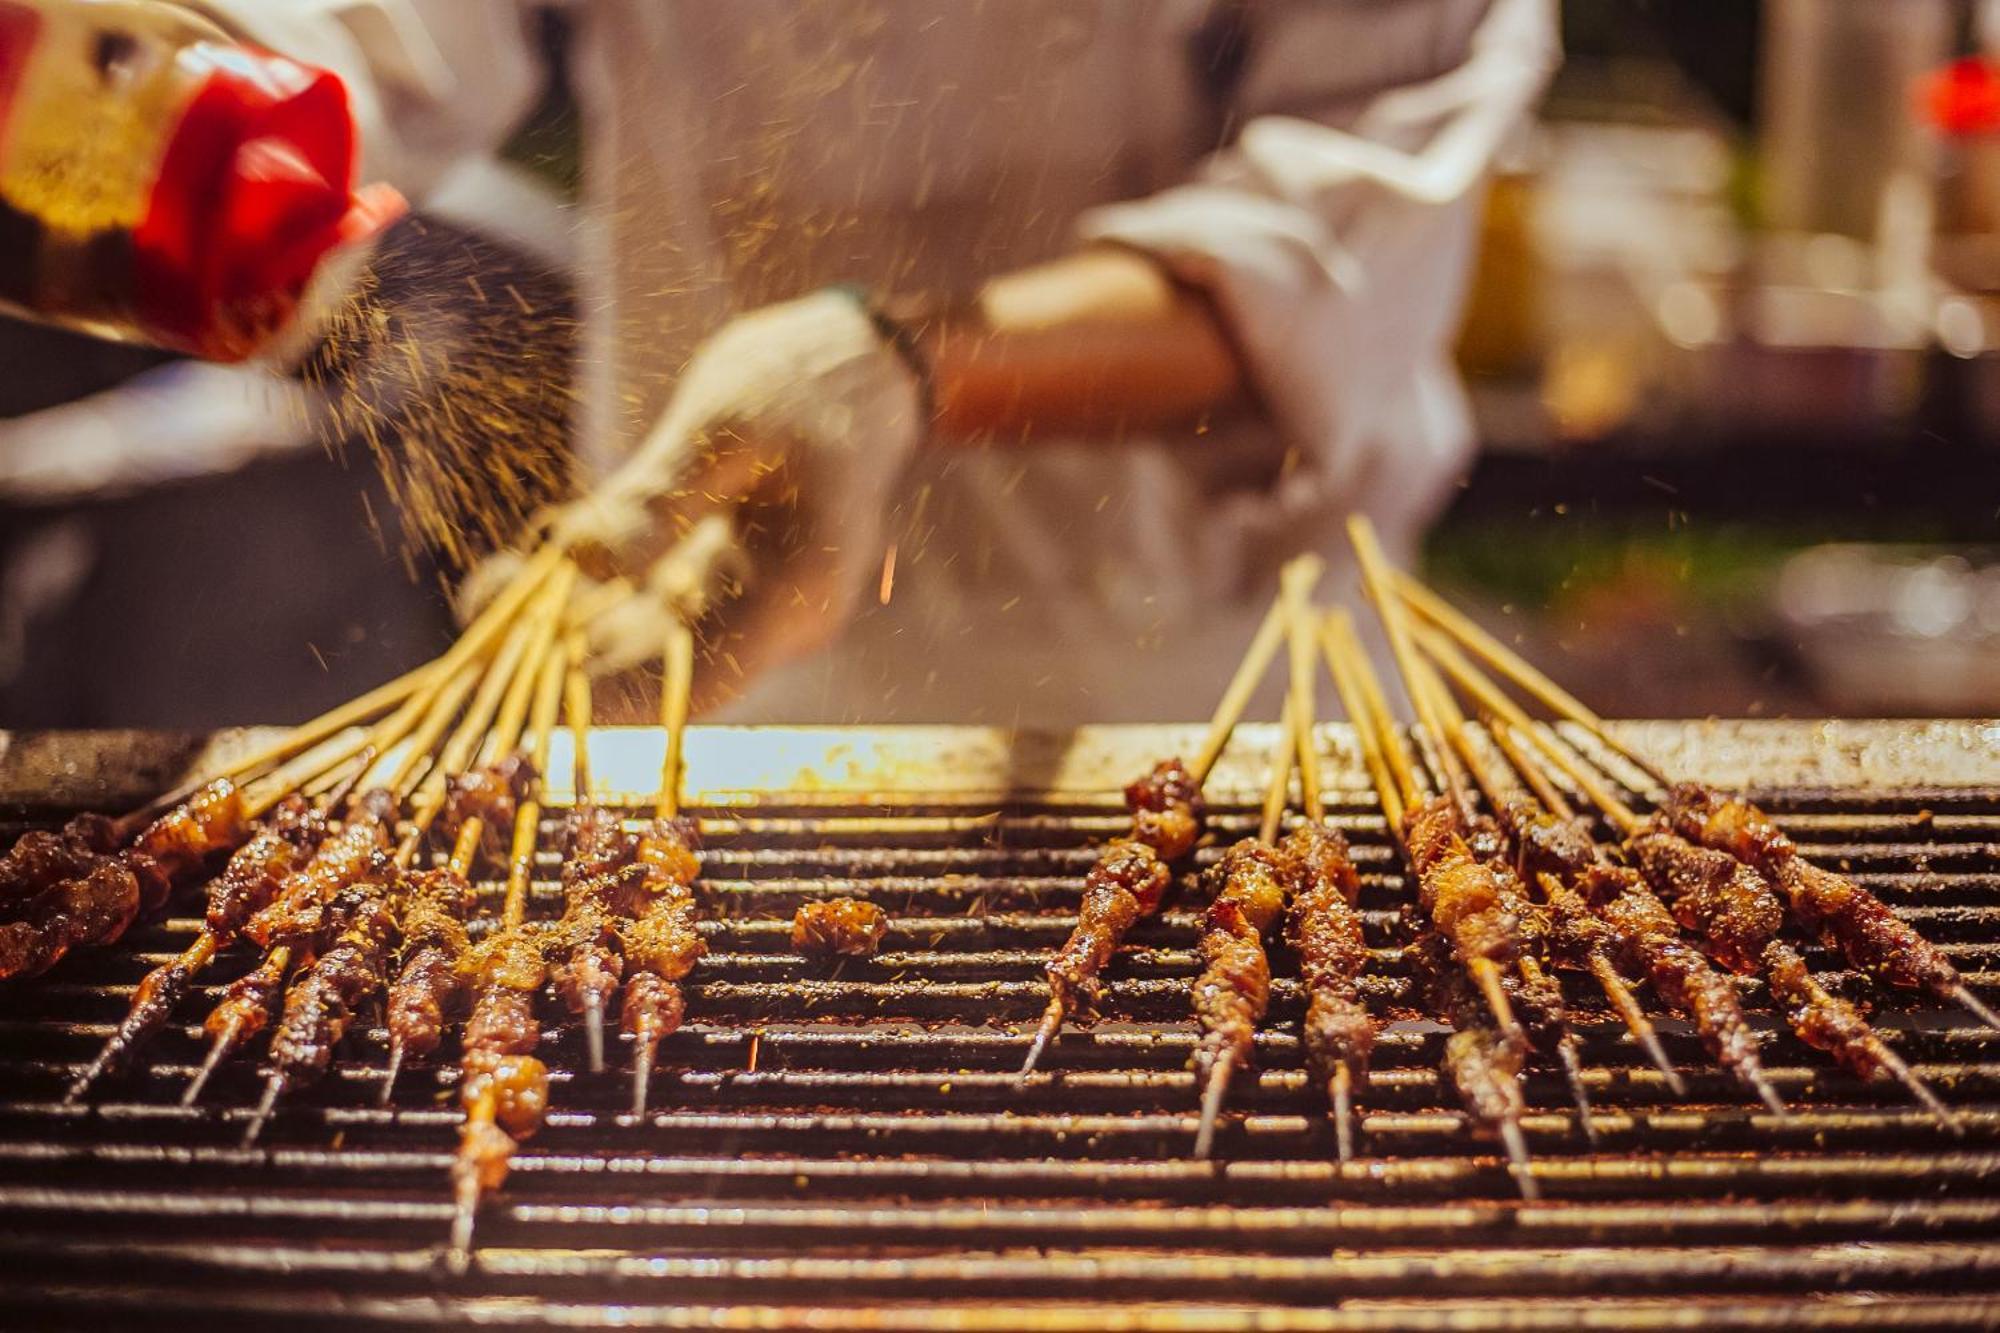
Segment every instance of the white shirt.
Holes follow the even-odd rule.
[[[574,81],[584,105],[586,158],[580,281],[591,328],[585,364],[585,459],[598,470],[613,465],[660,415],[687,352],[727,315],[839,280],[899,291],[971,292],[981,280],[1101,238],[1142,246],[1215,294],[1270,420],[1220,428],[1195,442],[1128,440],[926,450],[893,498],[899,538],[892,599],[867,610],[828,651],[766,677],[733,712],[739,720],[1039,722],[1176,718],[1205,713],[1273,590],[1277,564],[1302,548],[1340,557],[1342,514],[1367,509],[1393,546],[1408,543],[1438,508],[1470,451],[1470,425],[1449,357],[1484,177],[1494,151],[1531,105],[1556,58],[1552,0],[577,0]],[[418,192],[460,146],[487,146],[534,89],[517,14],[496,0],[215,0],[267,44],[339,69],[355,89],[373,169]]]

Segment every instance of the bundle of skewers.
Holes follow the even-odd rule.
[[[1538,1197],[1523,1128],[1525,1071],[1541,1063],[1562,1077],[1586,1141],[1598,1133],[1564,975],[1595,993],[1676,1096],[1688,1091],[1643,999],[1691,1029],[1708,1058],[1773,1115],[1789,1114],[1763,1067],[1761,1034],[1745,1011],[1738,979],[1761,978],[1780,1022],[1859,1080],[1897,1082],[1951,1134],[1963,1133],[1956,1116],[1855,1004],[1814,973],[1801,946],[1818,938],[1877,984],[1961,1007],[1993,1027],[2000,1023],[1940,951],[1859,883],[1807,860],[1769,817],[1744,799],[1667,777],[1573,697],[1413,579],[1389,568],[1367,523],[1357,519],[1351,534],[1402,685],[1419,725],[1404,733],[1349,615],[1307,605],[1316,569],[1296,564],[1218,711],[1196,764],[1167,761],[1127,792],[1134,831],[1107,845],[1089,876],[1076,932],[1046,967],[1051,997],[1022,1074],[1033,1072],[1064,1022],[1088,1019],[1125,930],[1158,907],[1172,881],[1169,865],[1199,840],[1202,782],[1282,640],[1291,647],[1291,678],[1256,835],[1228,848],[1197,880],[1206,900],[1197,940],[1202,969],[1192,988],[1197,1157],[1211,1154],[1231,1080],[1249,1064],[1270,1000],[1274,936],[1293,953],[1306,1005],[1300,1036],[1314,1096],[1324,1096],[1342,1162],[1355,1156],[1370,1055],[1387,1014],[1370,1013],[1358,984],[1370,960],[1356,909],[1359,882],[1343,836],[1325,820],[1314,728],[1315,647],[1329,670],[1408,877],[1401,948],[1419,995],[1418,1016],[1448,1025],[1440,1072],[1475,1133],[1499,1141],[1522,1196]],[[1652,786],[1628,793],[1654,806],[1642,816],[1604,765],[1528,714],[1502,680],[1588,735]],[[1285,827],[1293,777],[1302,818]],[[1158,812],[1187,813],[1163,838]],[[1173,799],[1160,798],[1163,774],[1174,778]]]
[[[1642,996],[1693,1030],[1708,1058],[1773,1115],[1785,1115],[1736,982],[1759,977],[1788,1029],[1859,1079],[1898,1082],[1950,1132],[1958,1120],[1860,1008],[1816,975],[1801,944],[1822,939],[1874,982],[1998,1020],[1941,952],[1852,879],[1807,861],[1771,818],[1743,799],[1666,776],[1569,694],[1383,558],[1365,522],[1352,535],[1416,728],[1400,728],[1351,617],[1313,605],[1319,561],[1294,561],[1190,759],[1164,758],[1125,789],[1131,829],[1104,846],[1086,877],[1075,930],[1044,967],[1049,996],[1020,1073],[1033,1079],[1065,1028],[1095,1022],[1125,937],[1181,887],[1202,903],[1193,997],[1196,1155],[1214,1153],[1233,1082],[1251,1068],[1271,1002],[1274,950],[1295,962],[1304,1006],[1298,1042],[1343,1163],[1364,1149],[1371,1056],[1386,1021],[1419,1017],[1444,1023],[1440,1077],[1461,1103],[1469,1130],[1495,1141],[1522,1196],[1538,1193],[1523,1127],[1525,1070],[1541,1065],[1561,1076],[1587,1139],[1597,1130],[1565,978],[1597,995],[1676,1095],[1687,1090]],[[206,907],[196,939],[140,982],[126,1017],[68,1091],[75,1100],[128,1071],[195,997],[199,979],[227,955],[249,963],[204,1016],[210,1049],[183,1094],[192,1106],[228,1061],[261,1056],[262,1095],[244,1123],[247,1146],[377,1013],[388,1038],[379,1098],[389,1106],[406,1068],[426,1066],[456,1088],[463,1111],[448,1256],[467,1262],[479,1209],[547,1116],[551,1077],[539,1053],[547,1021],[578,1020],[591,1071],[604,1070],[613,1021],[630,1050],[631,1115],[644,1115],[661,1049],[685,1017],[684,982],[700,960],[697,829],[679,811],[694,639],[677,623],[662,644],[665,760],[652,817],[637,821],[592,799],[585,602],[574,564],[552,549],[534,557],[444,655],[128,817],[80,816],[58,831],[27,833],[0,858],[0,981],[39,975],[79,948],[107,944],[201,888]],[[1419,1005],[1392,1016],[1365,1003],[1361,878],[1323,799],[1315,676],[1328,670],[1407,876],[1400,935]],[[1289,676],[1255,835],[1222,850],[1199,875],[1184,874],[1210,833],[1204,786],[1282,649]],[[562,837],[559,914],[531,916],[530,895],[554,739],[566,721],[574,770]],[[1533,720],[1518,695],[1574,726],[1568,735]],[[857,923],[859,952],[880,940],[877,920]],[[814,940],[839,921],[795,924]],[[475,886],[504,885],[492,911]]]
[[[655,818],[638,827],[590,801],[588,739],[591,705],[575,566],[551,551],[535,558],[440,658],[236,760],[201,784],[120,820],[82,815],[58,831],[25,833],[0,859],[0,981],[37,976],[80,947],[108,944],[201,887],[207,902],[195,940],[140,981],[125,1018],[67,1090],[73,1102],[128,1071],[197,994],[197,982],[227,955],[248,955],[249,964],[204,1017],[210,1049],[182,1095],[193,1106],[228,1060],[261,1053],[263,1093],[244,1124],[243,1145],[253,1145],[289,1095],[324,1078],[347,1035],[379,1014],[389,1042],[379,1099],[390,1106],[400,1074],[458,1039],[457,1087],[465,1115],[453,1177],[457,1206],[448,1254],[464,1263],[481,1199],[502,1183],[518,1144],[540,1129],[549,1103],[549,1072],[537,1056],[546,988],[584,1021],[592,1069],[603,1068],[607,1016],[615,1013],[632,1046],[633,1114],[641,1114],[661,1045],[683,1018],[681,983],[702,953],[694,886],[699,870],[694,826],[679,817],[680,766],[694,654],[692,634],[676,621],[662,647],[668,756]],[[575,765],[558,919],[529,920],[528,903],[552,741],[566,707]],[[474,878],[484,872],[505,876],[498,912],[482,913]]]

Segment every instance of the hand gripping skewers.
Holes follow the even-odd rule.
[[[1033,1073],[1046,1048],[1069,1017],[1092,1018],[1102,989],[1100,974],[1133,924],[1156,911],[1172,882],[1171,864],[1191,850],[1201,835],[1204,817],[1201,789],[1284,638],[1285,618],[1282,598],[1268,612],[1212,717],[1203,744],[1191,766],[1169,758],[1126,788],[1126,803],[1133,816],[1130,836],[1111,839],[1086,877],[1077,926],[1045,968],[1051,995],[1020,1071],[1022,1079]],[[1319,562],[1309,556],[1303,568],[1306,587],[1318,576]]]
[[[1365,744],[1380,756],[1369,764],[1391,835],[1397,838],[1419,881],[1418,917],[1413,916],[1414,941],[1407,952],[1425,988],[1455,1029],[1445,1044],[1443,1067],[1476,1131],[1498,1137],[1507,1153],[1509,1171],[1524,1200],[1539,1198],[1520,1121],[1525,1105],[1519,1078],[1528,1043],[1519,1026],[1501,1019],[1491,996],[1498,987],[1497,968],[1492,987],[1478,981],[1448,929],[1467,914],[1450,908],[1448,896],[1473,891],[1489,902],[1497,898],[1497,890],[1479,880],[1492,874],[1454,834],[1444,837],[1445,848],[1420,857],[1405,830],[1430,807],[1441,803],[1450,810],[1449,797],[1421,803],[1413,772],[1373,671],[1347,620],[1330,617],[1326,644],[1337,681],[1347,681],[1356,730],[1373,733]],[[1443,880],[1426,893],[1422,887],[1426,875]]]
[[[1624,834],[1623,850],[1681,925],[1697,934],[1714,960],[1739,974],[1763,974],[1790,1027],[1806,1043],[1825,1052],[1864,1081],[1887,1074],[1896,1078],[1948,1129],[1962,1134],[1962,1126],[1932,1091],[1867,1023],[1858,1007],[1826,990],[1780,933],[1785,923],[1784,907],[1769,883],[1749,865],[1675,834],[1664,818],[1644,821],[1591,774],[1568,750],[1533,726],[1525,714],[1459,652],[1456,645],[1433,630],[1422,635],[1423,648],[1439,666],[1509,730],[1527,736]]]

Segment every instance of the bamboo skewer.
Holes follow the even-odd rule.
[[[1334,681],[1336,693],[1355,736],[1367,772],[1383,804],[1388,833],[1393,841],[1402,813],[1401,800],[1381,746],[1369,699],[1349,668],[1352,653],[1360,651],[1351,616],[1344,606],[1328,610],[1320,622],[1319,641],[1323,658]],[[1354,1159],[1353,1071],[1344,1059],[1332,1069],[1329,1092],[1335,1126],[1337,1153],[1343,1164]]]
[[[661,818],[673,818],[679,814],[684,774],[684,741],[691,699],[695,646],[692,631],[676,616],[670,624],[663,651],[662,722],[665,744],[665,753],[655,814]]]
[[[1286,566],[1281,579],[1281,603],[1283,607],[1289,662],[1288,710],[1285,723],[1295,740],[1296,764],[1300,779],[1302,807],[1308,819],[1318,823],[1324,816],[1315,746],[1314,719],[1316,715],[1314,642],[1315,616],[1309,602],[1310,590],[1320,571],[1298,561]]]
[[[565,599],[556,599],[546,623],[537,627],[535,669],[522,675],[533,677],[526,724],[532,737],[529,754],[536,777],[536,792],[519,804],[511,833],[507,879],[499,921],[501,931],[520,930],[524,925],[542,807],[539,795],[543,790],[568,667],[567,654],[555,651],[555,639],[562,617]],[[461,1131],[461,1151],[454,1167],[454,1208],[446,1261],[457,1272],[469,1267],[478,1209],[485,1189],[477,1162],[466,1158],[466,1145],[480,1143],[498,1115],[498,1090],[490,1084],[467,1107]],[[516,714],[503,703],[503,715],[511,721]],[[511,750],[515,741],[509,737],[504,749]],[[514,696],[527,700],[526,692]]]
[[[1351,645],[1355,639],[1351,616],[1343,606],[1330,609],[1322,621],[1320,633],[1322,653],[1334,681],[1337,696],[1355,734],[1357,746],[1371,781],[1382,798],[1392,840],[1402,814],[1401,798],[1383,752],[1369,703],[1347,665]]]
[[[1859,1039],[1869,1056],[1907,1089],[1933,1116],[1954,1133],[1964,1134],[1958,1118],[1927,1083],[1871,1028]],[[1552,741],[1542,741],[1542,748],[1554,759],[1560,758],[1565,772],[1624,834],[1630,835],[1644,827],[1644,821],[1622,803],[1591,774],[1582,762],[1569,756]],[[1469,693],[1507,703],[1512,716],[1502,717],[1502,724],[1520,727],[1528,720],[1500,694],[1496,685],[1455,652],[1455,645],[1439,642],[1433,656],[1441,651],[1454,660],[1446,663],[1446,669],[1466,680]],[[1530,730],[1530,738],[1541,738],[1540,731]]]
[[[539,611],[535,621],[521,627],[521,651],[506,661],[496,660],[467,710],[465,721],[453,736],[414,799],[415,810],[411,828],[397,852],[398,864],[406,867],[445,803],[450,777],[473,768],[497,762],[517,745],[525,721],[511,702],[547,673],[553,656],[539,627],[544,620],[551,624],[560,616],[564,597],[556,594]],[[462,880],[469,877],[486,830],[485,819],[476,813],[463,822],[447,861],[446,872]],[[378,1102],[388,1106],[405,1054],[400,1040],[393,1041]],[[520,809],[534,806],[530,799]]]
[[[593,707],[589,677],[585,669],[586,648],[583,632],[573,629],[566,643],[567,663],[563,678],[563,707],[572,736],[572,810],[581,811],[590,803],[589,736]],[[584,1012],[588,1062],[591,1072],[600,1073],[605,1069],[605,1016],[602,997],[593,989],[586,994]]]
[[[1479,704],[1481,708],[1516,733],[1524,736],[1538,749],[1615,825],[1621,834],[1631,834],[1645,822],[1580,761],[1528,717],[1525,712],[1459,652],[1456,644],[1434,631],[1419,631],[1418,638],[1425,653],[1462,689]]]
[[[1261,808],[1258,840],[1268,847],[1275,846],[1288,800],[1291,775],[1294,769],[1301,726],[1296,694],[1289,694],[1283,704],[1276,742],[1270,760],[1270,771]],[[1206,1160],[1211,1154],[1217,1121],[1238,1062],[1234,1048],[1224,1052],[1210,1071],[1200,1099],[1199,1118],[1192,1156]]]
[[[670,622],[663,648],[663,672],[661,696],[661,717],[664,736],[664,755],[655,810],[657,819],[678,818],[682,802],[685,732],[690,710],[694,660],[694,641],[691,629],[677,616]],[[659,1042],[657,1037],[643,1038],[635,1032],[631,1078],[631,1114],[636,1118],[645,1114]]]
[[[373,757],[402,738],[423,719],[443,711],[446,722],[462,686],[469,687],[471,664],[451,678],[423,668],[405,678],[419,680],[392,715],[341,745],[333,756],[310,755],[298,766],[314,770],[310,774],[283,767],[245,794],[245,818],[256,820],[314,776],[324,776],[351,762],[351,772],[320,800],[322,814],[334,818],[371,769]],[[170,989],[152,993],[143,1011],[138,1002],[67,1091],[66,1100],[77,1101],[107,1072],[150,1035],[153,1024],[163,1019],[194,979],[211,963],[224,942],[205,926],[167,969],[161,984]],[[236,1047],[232,1035],[227,1031],[216,1037],[205,1060],[183,1094],[183,1105],[192,1105],[216,1067]],[[281,947],[266,958],[265,966],[282,971],[290,962],[291,950]]]
[[[1433,702],[1419,684],[1417,651],[1406,620],[1388,582],[1389,569],[1371,525],[1363,515],[1350,516],[1349,532],[1358,556],[1365,585],[1380,615],[1394,658],[1410,693],[1412,706],[1426,735],[1442,754],[1442,727]],[[1414,780],[1372,667],[1357,645],[1350,666],[1381,725],[1382,745],[1402,789],[1402,805],[1406,810],[1418,804]],[[1504,987],[1500,968],[1491,958],[1473,957],[1465,963],[1501,1030],[1511,1039],[1526,1039]],[[1453,763],[1440,762],[1439,767],[1449,795],[1462,813],[1475,809],[1461,773]]]
[[[1476,782],[1487,796],[1492,809],[1498,813],[1502,806],[1493,787],[1479,780],[1461,712],[1431,665],[1416,654],[1409,660],[1403,684],[1413,701],[1420,700],[1429,720],[1425,727],[1434,769],[1444,777],[1468,829],[1480,818],[1469,787]],[[1577,1041],[1561,1003],[1559,986],[1547,974],[1526,932],[1534,923],[1523,919],[1523,948],[1512,964],[1529,996],[1549,997],[1550,1003],[1542,1009],[1542,1024],[1554,1030],[1554,1052],[1586,1139],[1594,1145],[1597,1138],[1591,1102],[1585,1085]],[[1521,908],[1530,908],[1525,884],[1520,885]],[[1502,875],[1501,883],[1520,883],[1510,872]]]
[[[1390,823],[1391,835],[1401,842],[1399,832],[1402,809],[1416,804],[1418,796],[1414,778],[1365,650],[1353,632],[1351,619],[1331,617],[1325,641],[1337,683],[1344,681],[1362,710],[1356,717],[1356,727],[1367,726],[1376,729],[1384,761],[1379,771],[1391,780],[1377,789],[1385,811],[1397,810]],[[1524,1135],[1516,1117],[1503,1117],[1496,1126],[1507,1155],[1510,1173],[1524,1199],[1533,1200],[1539,1196]],[[1474,974],[1487,1003],[1508,1043],[1526,1041],[1500,986],[1499,970],[1489,964],[1482,975]]]
[[[511,693],[517,682],[532,680],[535,671],[529,648],[537,639],[539,622],[560,616],[564,586],[559,578],[537,605],[532,618],[514,628],[483,672],[476,660],[463,668],[438,696],[385,783],[413,807],[411,824],[392,855],[398,874],[408,869],[446,798],[450,778],[467,770],[482,743],[498,742],[510,749],[519,731],[519,720],[495,716],[505,693]],[[273,1069],[243,1138],[244,1148],[253,1145],[287,1084],[283,1069]],[[462,846],[468,867],[483,833],[483,820],[475,815],[465,821],[453,850],[456,859]],[[389,1090],[400,1067],[400,1052],[393,1050],[383,1086]],[[455,717],[458,723],[433,756],[433,748]],[[458,707],[468,693],[471,697],[461,716]]]
[[[566,643],[568,660],[564,686],[564,709],[572,734],[572,778],[573,804],[579,807],[587,803],[592,783],[589,759],[589,735],[594,710],[589,677],[585,668],[586,642],[581,632],[571,631]]]
[[[1399,573],[1391,576],[1395,597],[1457,641],[1554,712],[1572,720],[1662,788],[1672,785],[1664,774],[1635,749],[1612,734],[1605,722],[1573,695],[1413,577]]]
[[[1212,715],[1202,743],[1188,767],[1197,784],[1204,784],[1218,760],[1257,687],[1261,683],[1286,636],[1285,602],[1281,591],[1254,634],[1245,654],[1225,688]],[[1307,568],[1314,581],[1323,569],[1323,563],[1313,558]]]
[[[1668,1058],[1655,1029],[1626,982],[1602,950],[1594,950],[1586,961],[1589,970],[1636,1042],[1678,1095],[1685,1095],[1684,1083]],[[1444,682],[1429,661],[1420,663],[1424,687],[1433,697],[1446,730],[1446,741],[1485,796],[1489,807],[1506,823],[1509,803],[1496,774],[1477,751],[1467,732],[1466,720]],[[1589,1120],[1588,1099],[1581,1082],[1581,1069],[1572,1046],[1567,1041],[1557,1048],[1573,1098],[1585,1115],[1586,1136],[1595,1141],[1594,1128]],[[1537,877],[1537,887],[1543,887],[1545,899],[1553,899]]]
[[[1417,652],[1403,607],[1391,585],[1391,571],[1371,524],[1364,515],[1356,514],[1349,517],[1348,531],[1360,563],[1364,584],[1383,624],[1397,668],[1406,683],[1415,715],[1430,739],[1441,746],[1442,726],[1431,699],[1416,684]],[[1451,796],[1462,810],[1471,808],[1469,794],[1464,790],[1462,775],[1453,770],[1444,773]]]
[[[1516,653],[1506,647],[1416,580],[1402,575],[1399,586],[1401,596],[1422,615],[1560,716],[1568,718],[1665,792],[1674,785],[1668,775],[1618,736],[1592,711]],[[1961,980],[1930,990],[1935,997],[1957,1003],[1988,1027],[2000,1031],[2000,1015],[1971,991]],[[1566,764],[1532,731],[1537,743],[1562,768]]]
[[[1273,602],[1221,696],[1192,763],[1186,766],[1198,790],[1203,787],[1286,637],[1286,600],[1282,586],[1279,597]],[[1047,1048],[1067,1019],[1067,1009],[1062,995],[1053,989],[1019,1072],[1021,1080],[1033,1073]],[[1287,571],[1306,595],[1324,571],[1324,562],[1314,555],[1298,556]]]
[[[481,612],[443,655],[294,729],[225,765],[217,776],[236,778],[292,757],[441,680],[450,678],[465,664],[485,654],[559,562],[562,553],[551,546],[536,555],[523,568],[517,579]]]

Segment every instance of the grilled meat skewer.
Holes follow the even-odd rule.
[[[37,829],[23,833],[0,859],[0,913],[8,914],[54,885],[87,874],[100,860],[117,852],[121,840],[118,822],[102,814],[86,813],[73,817],[58,830]]]
[[[402,905],[400,952],[396,974],[387,991],[386,1022],[391,1044],[390,1059],[378,1101],[389,1105],[402,1064],[409,1056],[428,1057],[440,1046],[446,1026],[462,1014],[467,993],[462,965],[471,946],[466,924],[477,900],[470,880],[451,866],[407,874],[399,894]]]
[[[1100,974],[1134,923],[1156,911],[1171,883],[1170,862],[1186,854],[1199,838],[1206,812],[1199,784],[1179,759],[1166,759],[1125,789],[1125,801],[1133,816],[1131,836],[1110,840],[1087,875],[1077,924],[1061,949],[1044,967],[1052,995],[1021,1071],[1024,1077],[1033,1070],[1056,1031],[1071,1017],[1086,1022],[1093,1018],[1102,990]]]
[[[1595,1144],[1597,1137],[1591,1105],[1583,1080],[1579,1040],[1569,1022],[1566,1003],[1559,984],[1549,971],[1552,962],[1550,910],[1532,898],[1511,857],[1508,840],[1500,824],[1491,818],[1478,817],[1464,827],[1467,846],[1491,870],[1500,892],[1499,905],[1517,924],[1521,950],[1503,983],[1518,1012],[1525,1013],[1528,1033],[1534,1046],[1557,1061],[1579,1115],[1579,1123],[1588,1142]]]
[[[184,1105],[197,1100],[210,1074],[226,1057],[268,1024],[271,1005],[296,954],[309,953],[324,933],[337,928],[337,921],[327,918],[327,905],[353,884],[394,873],[387,856],[398,802],[393,792],[378,787],[359,798],[338,829],[325,837],[304,864],[283,878],[269,902],[249,913],[238,933],[268,952],[260,967],[231,987],[204,1023],[213,1043],[203,1066],[182,1096]]]
[[[1293,831],[1281,846],[1293,861],[1297,881],[1286,923],[1286,937],[1298,958],[1307,1007],[1301,1033],[1310,1072],[1327,1088],[1334,1115],[1339,1158],[1343,1163],[1353,1158],[1352,1096],[1355,1083],[1365,1078],[1378,1028],[1361,999],[1356,982],[1369,958],[1357,910],[1359,882],[1344,836],[1323,824],[1309,823]]]
[[[420,827],[395,857],[391,873],[366,876],[349,886],[328,909],[339,925],[327,931],[332,941],[309,966],[303,968],[286,995],[284,1017],[272,1039],[273,1067],[266,1087],[265,1106],[271,1106],[283,1091],[320,1078],[360,1006],[385,992],[401,938],[406,905],[404,890],[419,888],[403,866],[422,836]],[[525,756],[515,756],[449,779],[441,812],[448,818],[456,846],[446,873],[464,882],[465,870],[476,856],[483,831],[496,820],[511,824],[520,792],[535,776]],[[402,1052],[394,1049],[384,1092],[392,1088]]]
[[[72,1083],[67,1095],[71,1101],[81,1097],[102,1075],[122,1069],[163,1027],[200,972],[221,949],[234,942],[242,925],[275,897],[285,877],[304,864],[327,834],[327,813],[295,793],[277,804],[246,842],[232,854],[223,871],[209,883],[204,928],[182,954],[155,968],[140,982],[125,1018],[83,1073]]]
[[[113,853],[94,854],[77,874],[44,885],[12,901],[12,920],[0,925],[0,980],[41,974],[76,947],[106,943],[118,939],[135,920],[159,913],[176,890],[200,874],[215,857],[237,848],[249,835],[242,791],[226,780],[205,786],[148,826],[127,849]],[[87,834],[79,830],[79,841],[41,863],[79,862]]]
[[[1192,989],[1193,1010],[1202,1033],[1192,1059],[1197,1085],[1203,1089],[1203,1106],[1194,1155],[1202,1159],[1210,1155],[1217,1112],[1234,1068],[1250,1061],[1257,1026],[1268,1009],[1271,973],[1262,938],[1283,913],[1299,874],[1293,858],[1260,839],[1248,838],[1231,847],[1203,876],[1212,893],[1198,945],[1205,964]]]
[[[409,1055],[428,1056],[440,1045],[446,1024],[461,1013],[468,993],[462,968],[471,945],[465,924],[477,901],[468,877],[481,852],[492,855],[497,843],[486,835],[494,828],[510,828],[537,775],[531,758],[519,753],[448,780],[437,826],[453,847],[445,867],[401,875],[393,896],[395,957],[383,959],[384,968],[394,965],[393,979],[387,978],[386,1017],[391,1053],[377,1101],[388,1106],[403,1063]]]
[[[1503,983],[1503,973],[1523,952],[1521,924],[1504,906],[1505,888],[1492,867],[1479,859],[1462,836],[1459,805],[1448,796],[1440,796],[1409,807],[1402,821],[1402,839],[1418,883],[1418,904],[1455,959],[1475,981],[1503,1036],[1512,1041],[1526,1042]]]
[[[1763,811],[1743,799],[1727,797],[1701,784],[1679,783],[1670,787],[1660,810],[1666,822],[1683,837],[1716,851],[1728,853],[1758,870],[1785,896],[1803,926],[1839,946],[1852,965],[1883,983],[1963,1006],[1989,1025],[2000,1029],[2000,1017],[1970,992],[1961,974],[1946,956],[1877,897],[1850,878],[1806,861],[1790,838]]]
[[[387,872],[365,876],[342,890],[326,911],[331,942],[300,972],[286,992],[282,1016],[271,1042],[272,1066],[260,1106],[245,1134],[245,1146],[255,1141],[268,1114],[285,1091],[319,1079],[328,1068],[334,1051],[363,1003],[381,991],[398,921],[393,892],[397,876]]]
[[[1444,1016],[1454,1030],[1444,1043],[1443,1072],[1459,1096],[1476,1132],[1499,1138],[1508,1154],[1510,1172],[1523,1199],[1531,1202],[1539,1198],[1539,1188],[1530,1172],[1526,1143],[1519,1121],[1526,1108],[1521,1081],[1525,1044],[1498,1029],[1441,935],[1433,929],[1420,929],[1409,954],[1431,995],[1433,1009]]]
[[[1518,819],[1518,847],[1524,865],[1539,876],[1545,892],[1553,897],[1571,891],[1593,909],[1607,930],[1610,957],[1624,973],[1646,979],[1670,1009],[1687,1017],[1712,1058],[1755,1092],[1774,1113],[1785,1114],[1785,1106],[1762,1072],[1757,1036],[1743,1014],[1735,985],[1686,940],[1671,912],[1631,868],[1612,862],[1592,834],[1588,820],[1537,812]]]
[[[624,961],[619,931],[637,909],[638,882],[645,874],[636,868],[640,840],[624,828],[622,816],[598,807],[581,805],[571,812],[566,831],[568,848],[561,876],[565,908],[549,939],[556,988],[572,1012],[584,1016],[590,1066],[594,1072],[603,1069],[603,1019],[624,977]]]
[[[691,820],[656,817],[640,840],[638,866],[642,873],[637,906],[619,930],[620,946],[628,974],[620,1026],[634,1038],[632,1114],[644,1114],[650,1077],[661,1041],[679,1027],[686,1006],[679,984],[707,950],[696,928],[698,913],[692,887],[699,874],[698,835]]]
[[[1864,1081],[1886,1072],[1898,1079],[1945,1127],[1962,1136],[1964,1127],[1936,1095],[1874,1031],[1854,1005],[1829,993],[1813,979],[1794,949],[1776,935],[1784,920],[1782,907],[1768,882],[1747,864],[1723,852],[1699,846],[1657,824],[1637,831],[1625,845],[1643,875],[1659,890],[1683,925],[1701,934],[1723,964],[1740,973],[1764,973],[1794,1032],[1805,1042],[1825,1052]]]

